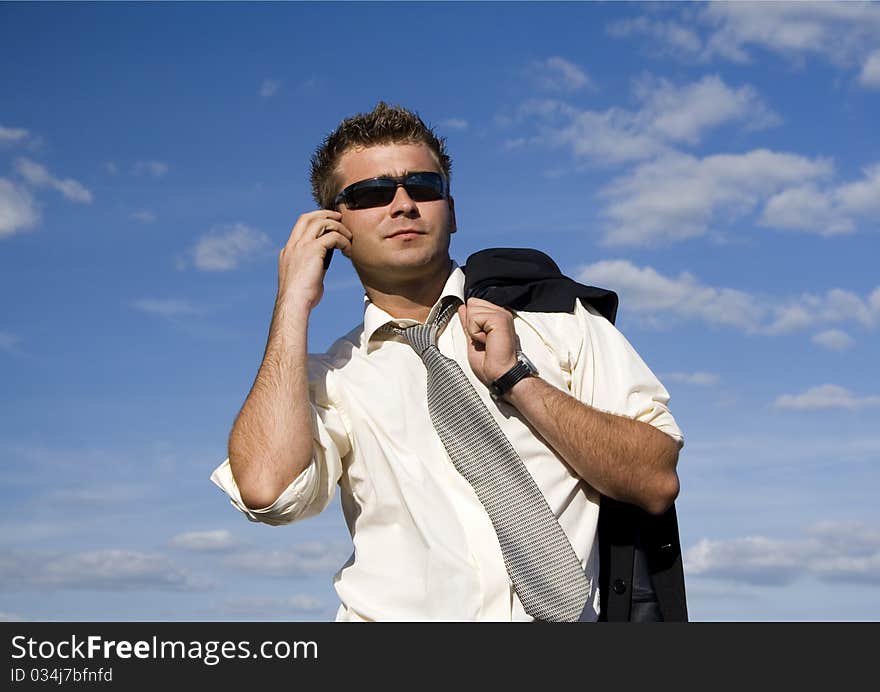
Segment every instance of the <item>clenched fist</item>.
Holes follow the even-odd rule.
[[[488,386],[515,366],[517,362],[518,339],[514,329],[512,312],[483,299],[471,298],[459,308],[458,313],[462,326],[469,337],[468,354],[469,364],[479,380]]]

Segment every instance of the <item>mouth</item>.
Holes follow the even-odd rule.
[[[424,232],[413,229],[402,229],[397,231],[396,231],[388,236],[386,236],[386,239],[395,238],[402,239],[402,240],[414,238],[420,235],[424,235]]]

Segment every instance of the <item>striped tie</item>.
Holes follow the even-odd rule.
[[[572,547],[538,487],[509,441],[458,364],[441,354],[436,344],[437,336],[456,310],[458,301],[450,301],[439,312],[435,322],[406,328],[388,327],[403,336],[421,357],[427,369],[427,393],[429,414],[454,466],[473,487],[494,526],[510,578],[526,613],[540,621],[578,621],[590,591],[588,580]]]

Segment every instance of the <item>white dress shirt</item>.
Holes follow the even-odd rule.
[[[404,327],[416,322],[395,319],[365,298],[364,322],[334,343],[326,354],[309,356],[310,397],[313,414],[314,457],[311,463],[268,508],[253,510],[244,506],[227,460],[210,476],[250,520],[279,525],[315,515],[326,507],[339,486],[343,511],[354,543],[354,554],[335,576],[335,587],[341,601],[336,620],[529,620],[511,585],[493,525],[471,486],[454,467],[429,418],[426,395],[425,364],[402,337],[376,330],[390,321]],[[605,318],[578,302],[573,313],[515,312],[514,324],[522,350],[536,366],[541,378],[594,408],[651,424],[680,441],[683,437],[667,407],[669,394],[628,342]],[[488,389],[472,374],[467,355],[468,339],[456,315],[442,332],[437,343],[441,353],[457,361],[529,470],[569,539],[586,572],[591,588],[589,600],[595,617],[599,611],[597,521],[600,495],[582,479],[536,434],[512,406],[492,401]],[[455,264],[441,296],[463,297],[464,274]],[[429,318],[439,309],[439,299]]]

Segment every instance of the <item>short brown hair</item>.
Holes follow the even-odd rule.
[[[446,151],[445,138],[437,136],[432,128],[428,127],[416,113],[399,106],[390,106],[381,100],[371,112],[358,114],[343,120],[337,128],[327,136],[311,158],[311,171],[310,175],[313,197],[321,208],[332,208],[334,199],[340,190],[341,182],[338,177],[337,167],[340,159],[345,152],[353,148],[364,148],[378,145],[420,143],[425,144],[435,155],[448,183],[451,170],[451,159]]]

